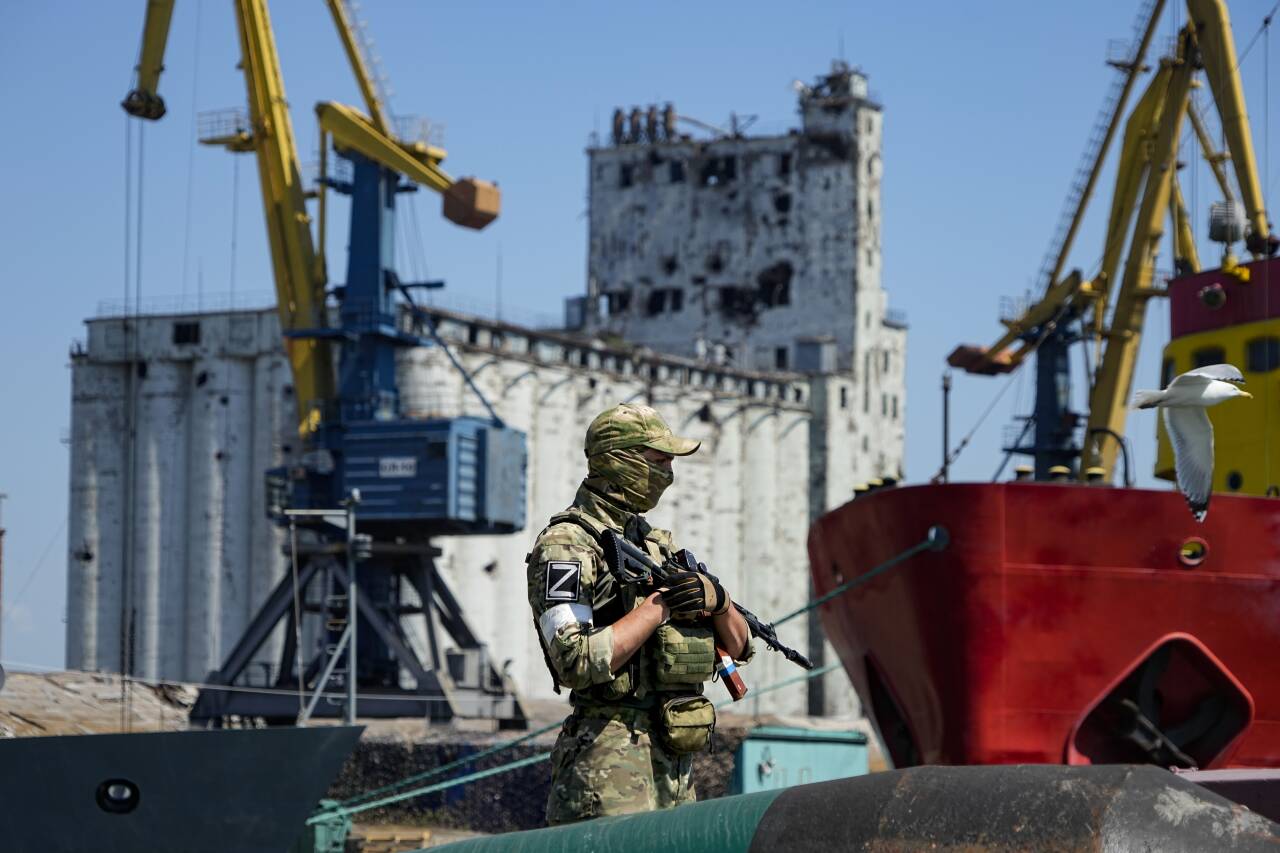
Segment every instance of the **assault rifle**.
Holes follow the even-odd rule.
[[[652,560],[647,553],[611,530],[606,530],[602,543],[605,560],[611,572],[619,583],[654,588],[662,587],[674,571],[690,571],[703,574],[718,584],[718,579],[708,571],[706,565],[698,562],[692,552],[684,549],[676,553],[669,564],[659,564]],[[780,642],[772,624],[764,622],[736,601],[732,603],[747,624],[752,636],[758,638],[769,648],[782,654],[790,661],[808,670],[815,666],[804,654]],[[734,701],[741,699],[748,691],[733,663],[733,657],[721,647],[717,637],[716,650],[717,663],[716,668]]]

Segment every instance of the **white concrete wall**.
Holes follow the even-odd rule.
[[[263,471],[281,463],[295,425],[286,362],[279,348],[278,324],[269,312],[142,318],[135,335],[128,320],[91,320],[86,350],[73,359],[71,502],[69,507],[67,665],[73,668],[121,671],[122,624],[132,624],[132,671],[143,677],[200,681],[219,665],[283,570],[281,532],[265,518]],[[174,323],[200,322],[199,344],[173,344]],[[261,660],[271,660],[280,640],[274,637]]]
[[[676,462],[676,483],[650,518],[709,563],[737,598],[768,620],[807,600],[808,572],[804,545],[809,519],[810,381],[799,375],[737,371],[676,358],[606,349],[581,341],[439,312],[441,331],[504,421],[528,434],[529,457],[526,530],[509,536],[442,538],[442,574],[463,605],[472,628],[528,697],[552,696],[527,606],[524,557],[547,518],[568,505],[586,469],[581,442],[592,417],[624,400],[650,400],[677,430],[705,442],[698,455]],[[293,452],[293,399],[273,311],[141,319],[137,347],[147,375],[138,380],[139,465],[134,532],[133,596],[136,672],[147,677],[199,680],[221,663],[261,601],[287,568],[281,555],[282,533],[265,519],[262,470],[283,463]],[[73,363],[71,554],[68,561],[68,667],[116,671],[119,667],[121,592],[129,442],[126,399],[129,345],[120,319],[90,320],[87,352]],[[438,347],[404,349],[398,367],[406,412],[419,417],[483,414],[483,408]],[[758,686],[799,672],[763,648],[746,674]],[[804,712],[804,690],[761,698],[760,711]],[[201,343],[173,345],[174,322],[200,322]],[[797,619],[780,633],[798,648],[807,649],[807,620]],[[259,659],[274,664],[278,643]],[[426,649],[421,631],[414,644]]]

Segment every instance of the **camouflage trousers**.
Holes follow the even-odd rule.
[[[649,712],[620,708],[607,715],[574,713],[565,721],[552,753],[552,781],[547,807],[547,822],[552,825],[600,817],[669,808],[697,800],[691,777],[693,755],[672,755],[651,736]]]

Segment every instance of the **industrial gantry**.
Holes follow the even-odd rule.
[[[446,346],[410,297],[414,288],[440,286],[439,282],[401,282],[394,265],[396,195],[422,185],[442,194],[444,217],[466,228],[482,229],[497,217],[501,198],[495,185],[473,178],[453,179],[439,167],[446,153],[425,141],[398,138],[341,0],[326,0],[369,114],[342,104],[322,101],[316,109],[321,134],[319,188],[305,191],[266,0],[234,0],[249,107],[204,123],[201,141],[256,155],[284,343],[294,379],[302,463],[265,473],[269,511],[280,521],[309,518],[308,535],[291,539],[292,566],[264,603],[196,703],[191,719],[216,725],[233,714],[287,723],[298,717],[298,698],[287,691],[305,689],[330,700],[312,705],[317,713],[364,716],[489,717],[506,726],[524,726],[524,715],[510,681],[494,666],[437,569],[435,535],[506,534],[523,529],[525,508],[525,435],[506,426],[463,371],[490,416],[415,420],[402,415],[396,377],[396,351],[408,346]],[[174,0],[149,0],[135,85],[122,104],[129,114],[154,121],[166,113],[158,88]],[[348,271],[343,285],[329,286],[323,250],[327,188],[351,196]],[[281,624],[286,641],[268,691],[225,689],[249,685],[250,662]],[[351,165],[349,181],[327,174],[329,146]],[[414,650],[413,619],[425,620],[426,654]],[[305,201],[313,195],[319,203],[315,238]],[[436,630],[447,632],[455,647],[443,651]],[[304,651],[294,637],[319,638]],[[331,523],[331,515],[346,515],[347,525]],[[339,661],[356,659],[356,673]]]
[[[1214,206],[1209,237],[1224,245],[1223,272],[1246,276],[1229,247],[1240,240],[1256,259],[1274,254],[1278,245],[1266,216],[1227,8],[1221,0],[1186,0],[1188,17],[1171,55],[1161,58],[1149,84],[1125,124],[1100,267],[1089,280],[1078,269],[1064,275],[1065,263],[1130,95],[1146,67],[1144,59],[1165,5],[1164,0],[1146,0],[1139,16],[1144,25],[1130,55],[1111,63],[1123,73],[1104,105],[1067,203],[1065,217],[1041,271],[1045,294],[1031,306],[1002,318],[1007,332],[990,347],[960,346],[947,358],[950,364],[971,373],[991,375],[1015,371],[1032,352],[1037,357],[1035,410],[1007,451],[1033,457],[1036,479],[1048,479],[1051,467],[1066,466],[1082,478],[1091,470],[1109,481],[1124,445],[1125,422],[1148,300],[1166,293],[1153,283],[1156,257],[1167,219],[1173,223],[1174,267],[1180,275],[1201,269],[1177,175],[1178,150],[1184,119],[1189,119],[1225,201]],[[1087,415],[1071,412],[1070,345],[1091,342],[1093,354]],[[1227,153],[1216,151],[1191,95],[1198,71],[1203,71],[1219,113]],[[1223,164],[1229,158],[1234,169],[1239,193],[1233,191]],[[1119,266],[1126,242],[1130,248],[1122,272]]]

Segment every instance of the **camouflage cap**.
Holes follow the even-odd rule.
[[[675,436],[657,411],[648,406],[629,403],[624,403],[600,413],[588,427],[584,449],[588,457],[613,450],[640,446],[652,448],[676,456],[686,456],[696,451],[700,445],[699,441]]]

